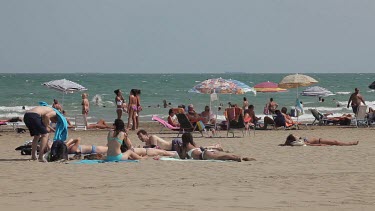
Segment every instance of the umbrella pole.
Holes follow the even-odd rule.
[[[65,93],[63,93],[63,96],[61,105],[63,106],[64,104],[64,99]]]
[[[298,95],[298,84],[297,86],[297,91],[296,100],[296,104],[294,108],[295,113],[296,111],[297,119],[297,125],[298,123],[298,112],[297,108],[298,104],[297,105]]]

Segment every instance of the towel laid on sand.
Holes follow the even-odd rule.
[[[72,164],[90,164],[107,163],[135,163],[139,161],[137,160],[129,160],[113,161],[97,160],[78,160],[80,161],[69,162]]]
[[[197,162],[234,162],[231,160],[203,160],[187,159],[179,159],[166,157],[162,157],[158,160],[169,161],[181,161],[186,162],[190,161]]]

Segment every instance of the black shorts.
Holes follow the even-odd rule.
[[[358,106],[352,106],[352,110],[354,114],[357,114],[358,108]]]
[[[24,118],[24,122],[28,129],[29,129],[31,137],[32,136],[36,136],[46,134],[48,133],[46,126],[43,125],[42,119],[40,115],[36,113],[25,113]]]

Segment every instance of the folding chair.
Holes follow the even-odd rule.
[[[164,128],[166,128],[173,131],[180,131],[180,127],[175,127],[169,124],[168,122],[161,118],[155,115],[153,115],[152,118],[153,121],[156,121],[163,126],[161,128],[159,132],[160,134]]]
[[[75,126],[74,130],[80,130],[78,129],[87,130],[87,128],[84,116],[82,115],[75,115]]]
[[[195,126],[191,123],[186,115],[182,113],[178,113],[176,114],[179,124],[180,122],[180,127],[178,136],[177,136],[178,138],[181,133],[189,132],[192,132],[196,130],[197,128],[197,123]],[[198,131],[201,133],[202,137],[203,135],[202,131]]]
[[[358,108],[356,115],[355,113],[355,118],[352,120],[355,121],[356,127],[360,126],[358,125],[363,125],[368,127],[369,123],[368,118],[366,113],[367,109],[367,105],[360,105]]]

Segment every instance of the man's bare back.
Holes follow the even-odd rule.
[[[155,135],[151,135],[150,134],[149,139],[151,145],[155,145],[159,147],[161,149],[169,151],[172,149],[172,142],[168,141],[165,140]]]

